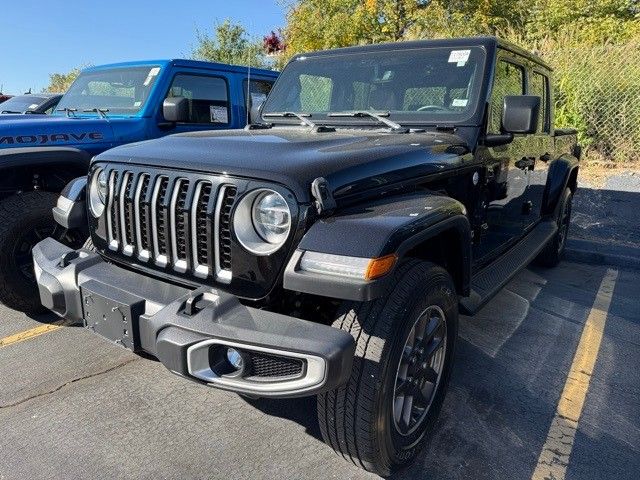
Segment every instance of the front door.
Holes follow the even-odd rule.
[[[203,130],[226,129],[230,128],[232,124],[232,112],[229,87],[227,78],[219,75],[211,75],[203,73],[193,73],[187,71],[177,73],[173,79],[166,97],[184,97],[188,100],[189,110],[189,115],[186,122],[178,123],[170,133],[179,133]]]
[[[479,233],[481,237],[474,242],[474,258],[480,260],[500,251],[521,236],[524,227],[523,210],[528,186],[527,163],[522,161],[531,151],[532,135],[515,135],[513,142],[507,145],[488,149],[487,154],[490,158],[485,162],[488,166],[487,173],[488,186],[486,202],[486,217],[485,228]],[[501,133],[501,122],[504,97],[508,95],[523,95],[525,91],[525,67],[514,60],[500,56],[496,66],[489,111],[487,133]]]

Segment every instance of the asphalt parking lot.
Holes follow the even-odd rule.
[[[399,474],[397,478],[469,478],[518,479],[542,478],[560,470],[569,479],[638,479],[640,468],[640,271],[565,262],[553,271],[531,268],[521,273],[473,319],[463,318],[452,384],[433,438],[417,465]],[[0,478],[310,478],[373,478],[340,458],[319,439],[314,399],[279,401],[251,401],[179,379],[167,372],[161,364],[139,357],[76,326],[50,325],[54,317],[31,318],[3,308],[0,312]]]

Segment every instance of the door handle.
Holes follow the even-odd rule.
[[[546,163],[547,162],[551,160],[551,154],[547,152],[547,153],[544,154],[540,156],[540,160]]]
[[[524,157],[523,158],[515,162],[515,166],[520,169],[524,170],[529,169],[533,169],[535,164],[535,158]]]

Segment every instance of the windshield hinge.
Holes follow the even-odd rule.
[[[315,206],[319,214],[326,214],[331,212],[336,209],[337,204],[329,188],[327,180],[322,177],[318,177],[311,183],[311,191],[312,195],[315,199]]]

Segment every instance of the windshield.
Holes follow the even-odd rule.
[[[30,95],[26,95],[24,96],[16,96],[0,104],[0,113],[23,113],[28,110],[34,110],[48,99],[47,98]]]
[[[484,50],[479,47],[457,48],[436,47],[381,51],[302,57],[291,62],[282,73],[266,103],[263,112],[270,122],[275,120],[267,114],[278,112],[303,112],[311,114],[314,122],[338,124],[344,122],[345,118],[329,117],[328,113],[355,111],[389,112],[389,118],[399,122],[434,124],[465,121],[474,113],[477,105],[485,57]],[[371,118],[356,120],[371,122]]]
[[[85,72],[81,73],[71,86],[58,105],[57,110],[74,109],[79,113],[95,109],[108,110],[108,114],[134,115],[143,107],[160,72],[160,67],[148,66],[144,67],[122,68]]]

